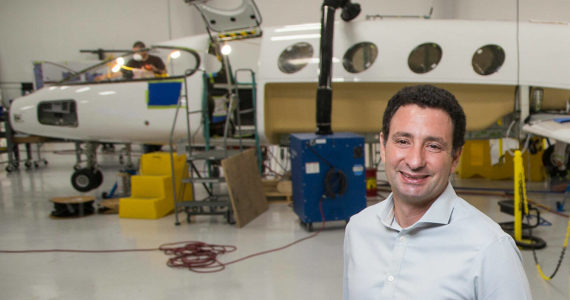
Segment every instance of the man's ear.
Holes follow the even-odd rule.
[[[379,136],[380,148],[380,154],[382,162],[385,162],[385,149],[384,136],[382,132],[381,131]]]
[[[459,162],[460,156],[461,156],[463,147],[462,147],[455,151],[453,158],[452,156],[452,160],[451,173],[455,172],[455,170],[457,167]]]

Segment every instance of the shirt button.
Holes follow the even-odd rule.
[[[390,275],[389,277],[388,275],[388,281],[392,282],[393,280],[394,282],[394,276]]]

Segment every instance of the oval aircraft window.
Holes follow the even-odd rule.
[[[348,49],[345,54],[343,58],[343,65],[346,71],[353,73],[359,73],[364,71],[371,67],[378,55],[378,49],[374,43],[368,42],[363,42],[355,45]]]
[[[436,68],[440,61],[442,57],[442,49],[438,44],[434,43],[425,43],[420,45],[413,49],[408,58],[408,63],[409,67],[414,73],[423,74],[428,72]]]
[[[283,50],[278,59],[278,66],[281,71],[285,73],[290,74],[297,72],[304,68],[310,61],[313,55],[313,47],[308,43],[304,42],[300,42],[285,48],[287,49]]]
[[[472,64],[473,70],[477,73],[481,75],[489,75],[494,73],[498,71],[503,64],[505,59],[505,53],[501,46],[490,44],[491,45],[486,45],[476,50],[472,58]]]

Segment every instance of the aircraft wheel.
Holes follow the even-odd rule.
[[[7,165],[6,170],[7,172],[11,172],[19,169],[19,163],[17,162],[12,162]]]
[[[94,172],[94,184],[93,189],[97,188],[102,184],[103,180],[103,176],[102,172],[98,169],[97,168]]]
[[[72,176],[71,179],[72,186],[77,190],[81,192],[87,192],[100,186],[103,180],[103,176],[100,170],[96,169],[83,168],[75,171]]]
[[[15,171],[18,167],[16,164],[8,164],[5,169],[8,173]]]

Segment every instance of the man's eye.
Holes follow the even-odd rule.
[[[439,151],[443,150],[443,147],[441,145],[437,144],[428,144],[427,147],[430,151]]]
[[[397,144],[403,145],[408,144],[409,144],[409,141],[405,139],[396,139],[395,142]]]

